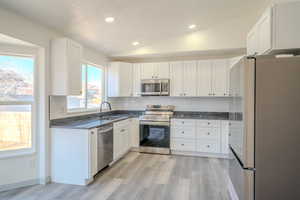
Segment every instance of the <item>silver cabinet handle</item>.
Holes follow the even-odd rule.
[[[184,146],[184,144],[181,144],[181,146]]]

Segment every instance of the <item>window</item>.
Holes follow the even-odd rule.
[[[104,74],[104,70],[101,68],[88,64],[83,64],[82,67],[82,91],[83,91],[81,96],[68,96],[67,99],[67,106],[69,111],[82,111],[91,110],[99,108],[101,102],[104,95],[103,96]]]
[[[0,152],[15,150],[31,149],[33,146],[33,114],[35,100],[34,97],[34,57],[26,57],[6,55],[0,55]]]

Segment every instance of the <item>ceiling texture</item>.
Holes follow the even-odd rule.
[[[126,54],[126,52],[133,52],[138,49],[142,48],[166,41],[172,41],[192,33],[188,28],[188,25],[193,24],[197,25],[195,32],[209,29],[214,26],[223,24],[229,21],[251,17],[252,21],[255,21],[268,0],[151,0],[131,0],[127,1],[123,0],[21,0],[0,0],[0,6],[11,10],[34,21],[43,24],[68,36],[87,46],[102,52],[108,55]],[[110,24],[106,23],[104,19],[111,16],[115,18],[115,22]],[[174,46],[164,52],[181,51],[181,49]],[[131,45],[133,41],[139,41],[141,45],[137,46]],[[245,28],[249,29],[253,24],[250,24]]]

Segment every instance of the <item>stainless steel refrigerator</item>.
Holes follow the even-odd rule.
[[[258,56],[256,57],[245,57],[232,67],[230,73],[230,93],[231,97],[230,108],[230,131],[229,136],[230,150],[229,175],[230,179],[229,184],[230,192],[232,196],[241,200],[296,200],[300,199],[300,57],[278,58],[274,56]]]

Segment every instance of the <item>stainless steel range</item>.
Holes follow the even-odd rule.
[[[140,117],[140,152],[149,153],[170,154],[170,119],[174,112],[174,106],[168,105],[169,106],[153,105],[148,105],[145,111],[145,115]]]

